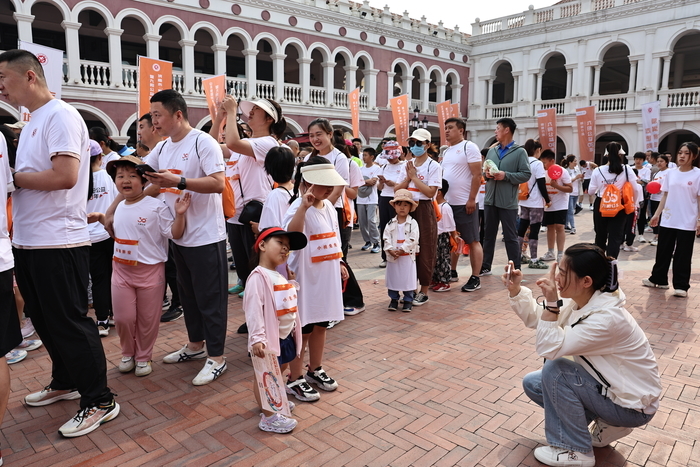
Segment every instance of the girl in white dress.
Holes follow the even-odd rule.
[[[417,208],[418,202],[413,199],[411,192],[405,189],[400,189],[395,192],[394,197],[390,202],[396,212],[396,216],[387,225],[384,231],[384,249],[387,255],[387,264],[385,280],[390,300],[388,311],[396,311],[398,307],[399,292],[403,291],[403,312],[411,312],[417,283],[417,274],[415,257],[419,250],[419,230],[418,223],[408,214]]]
[[[332,391],[338,388],[337,382],[326,374],[322,365],[328,322],[343,320],[342,281],[348,280],[348,273],[341,261],[342,257],[340,232],[337,213],[328,198],[336,187],[347,184],[325,157],[311,156],[307,162],[299,164],[295,181],[294,193],[291,204],[284,217],[283,228],[288,231],[303,232],[309,240],[308,248],[290,253],[289,268],[296,273],[300,288],[298,295],[298,307],[302,328],[302,346],[300,354],[290,365],[290,379],[287,385],[289,393],[302,401],[314,401],[320,398],[319,393],[308,384],[311,383],[326,391]],[[303,369],[304,354],[307,344],[309,348],[309,364],[305,373]]]

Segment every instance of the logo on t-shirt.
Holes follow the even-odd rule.
[[[687,183],[689,187],[690,186],[693,184],[692,181],[688,181]]]
[[[189,154],[187,153],[183,153],[182,159],[183,161],[187,161],[189,157]]]
[[[147,218],[141,217],[140,216],[137,220],[137,225],[142,226],[146,226]]]
[[[35,136],[37,132],[37,128],[35,128],[32,133],[31,136],[33,137]]]

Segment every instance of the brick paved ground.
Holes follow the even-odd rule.
[[[121,415],[92,434],[76,439],[63,439],[56,430],[78,410],[77,401],[66,401],[42,408],[26,408],[22,397],[48,384],[51,364],[44,349],[32,352],[25,361],[12,366],[12,394],[0,437],[6,466],[135,466],[139,465],[246,466],[497,466],[539,465],[531,450],[544,442],[542,410],[527,399],[520,388],[523,375],[540,367],[541,361],[534,352],[534,332],[525,328],[507,305],[506,294],[497,277],[483,278],[481,291],[468,295],[457,290],[431,296],[431,302],[407,314],[386,312],[387,299],[377,255],[359,251],[361,236],[355,231],[350,262],[356,268],[367,301],[367,311],[348,319],[329,332],[324,367],[341,385],[335,393],[324,393],[317,403],[299,403],[294,413],[300,424],[290,436],[262,433],[257,426],[259,418],[252,392],[252,365],[245,353],[246,337],[234,333],[242,321],[241,300],[233,296],[229,302],[229,335],[226,351],[230,370],[211,385],[196,388],[189,383],[202,364],[163,365],[162,356],[180,347],[186,339],[183,320],[162,325],[155,353],[154,373],[144,378],[119,374],[116,365],[120,357],[116,333],[103,339],[108,361],[110,387],[119,395]],[[664,390],[660,411],[650,424],[609,447],[595,450],[598,466],[700,466],[700,343],[697,336],[700,300],[695,279],[688,299],[672,298],[671,293],[640,287],[640,279],[649,273],[655,248],[647,245],[638,253],[622,253],[623,287],[628,296],[628,309],[646,330],[659,362]],[[577,216],[578,232],[591,231],[591,215],[586,211]],[[590,232],[569,236],[568,243],[592,240]],[[499,269],[504,262],[503,245],[498,245],[496,260]],[[468,262],[464,257],[459,266],[463,279],[468,273]]]

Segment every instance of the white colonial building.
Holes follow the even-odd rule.
[[[89,125],[105,126],[118,142],[134,141],[137,93],[137,55],[173,61],[173,88],[183,93],[190,107],[190,123],[202,129],[210,123],[201,81],[208,76],[226,74],[228,91],[239,98],[266,97],[280,101],[292,134],[303,132],[310,121],[319,116],[328,117],[335,126],[347,129],[351,127],[346,93],[360,86],[361,138],[371,144],[393,131],[393,122],[388,103],[392,96],[409,93],[414,107],[431,121],[430,129],[436,134],[435,104],[447,100],[460,103],[461,113],[466,114],[468,67],[468,35],[409,16],[371,7],[368,1],[357,3],[346,0],[113,0],[108,2],[88,0],[0,0],[0,50],[16,48],[18,39],[65,51],[63,98],[77,107]],[[0,101],[0,123],[18,118],[17,110]]]
[[[547,8],[529,9],[520,14],[474,23],[470,40],[469,117],[468,126],[471,138],[482,147],[491,144],[496,120],[501,117],[512,117],[518,125],[516,139],[521,142],[538,134],[536,114],[538,110],[554,107],[557,112],[558,154],[578,153],[578,140],[575,109],[593,105],[597,107],[596,152],[598,156],[607,142],[614,140],[621,142],[629,154],[644,147],[640,105],[657,100],[661,102],[660,150],[675,152],[679,144],[689,140],[700,141],[700,0],[565,0]]]

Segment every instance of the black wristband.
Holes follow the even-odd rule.
[[[560,309],[556,307],[553,307],[545,306],[545,309],[550,312],[557,315],[560,313]]]
[[[180,181],[177,186],[178,189],[181,190],[185,190],[186,188],[186,178],[181,176]]]

